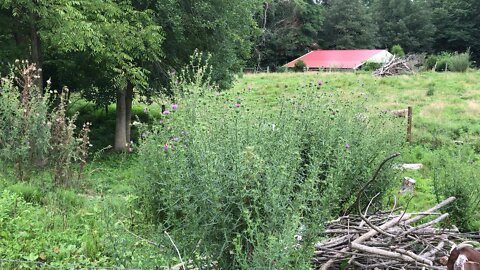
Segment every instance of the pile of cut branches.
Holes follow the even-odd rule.
[[[434,226],[448,217],[448,213],[440,214],[438,210],[455,200],[453,196],[424,212],[416,213],[394,212],[396,211],[383,212],[368,216],[363,213],[356,215],[343,216],[333,221],[329,222],[324,234],[328,239],[317,244],[313,263],[316,269],[440,269],[445,269],[446,258],[455,242],[461,242],[467,239],[480,238],[480,235],[462,234],[456,229],[442,229]]]
[[[410,61],[409,57],[405,58],[401,58],[393,57],[373,73],[376,76],[392,76],[397,75],[408,74],[413,73],[413,69],[410,65]]]

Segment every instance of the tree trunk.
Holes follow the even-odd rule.
[[[40,90],[43,91],[43,69],[42,71],[43,65],[40,38],[38,34],[37,29],[35,25],[35,18],[33,24],[31,27],[31,59],[33,63],[35,63],[37,68],[39,77],[35,82],[35,83]]]
[[[131,122],[132,112],[133,92],[133,86],[130,82],[127,84],[125,100],[126,106],[126,126],[125,124],[126,132],[126,140],[130,145],[131,137]]]
[[[117,90],[116,109],[116,123],[115,138],[115,142],[114,149],[118,151],[125,151],[127,148],[127,142],[126,125],[127,121],[126,116],[126,90]]]

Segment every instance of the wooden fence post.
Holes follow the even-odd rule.
[[[407,142],[410,143],[412,142],[412,110],[413,112],[412,106],[408,106],[408,118],[407,135]]]

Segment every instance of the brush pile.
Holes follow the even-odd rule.
[[[441,214],[437,211],[456,199],[451,197],[427,211],[418,213],[404,213],[384,212],[369,216],[361,213],[357,216],[344,216],[330,222],[324,232],[324,236],[328,239],[317,244],[313,262],[316,269],[442,269],[446,269],[445,265],[446,261],[444,256],[448,256],[450,250],[455,242],[459,243],[467,239],[480,238],[480,235],[472,235],[459,233],[457,229],[441,229],[434,226],[448,217],[448,213]]]
[[[413,72],[413,68],[411,65],[412,59],[409,58],[411,57],[403,58],[391,57],[393,58],[389,60],[373,73],[376,76],[391,76],[414,73]]]

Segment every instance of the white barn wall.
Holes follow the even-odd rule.
[[[384,63],[391,59],[393,56],[391,53],[386,50],[384,50],[376,54],[372,57],[367,60],[369,62]]]

